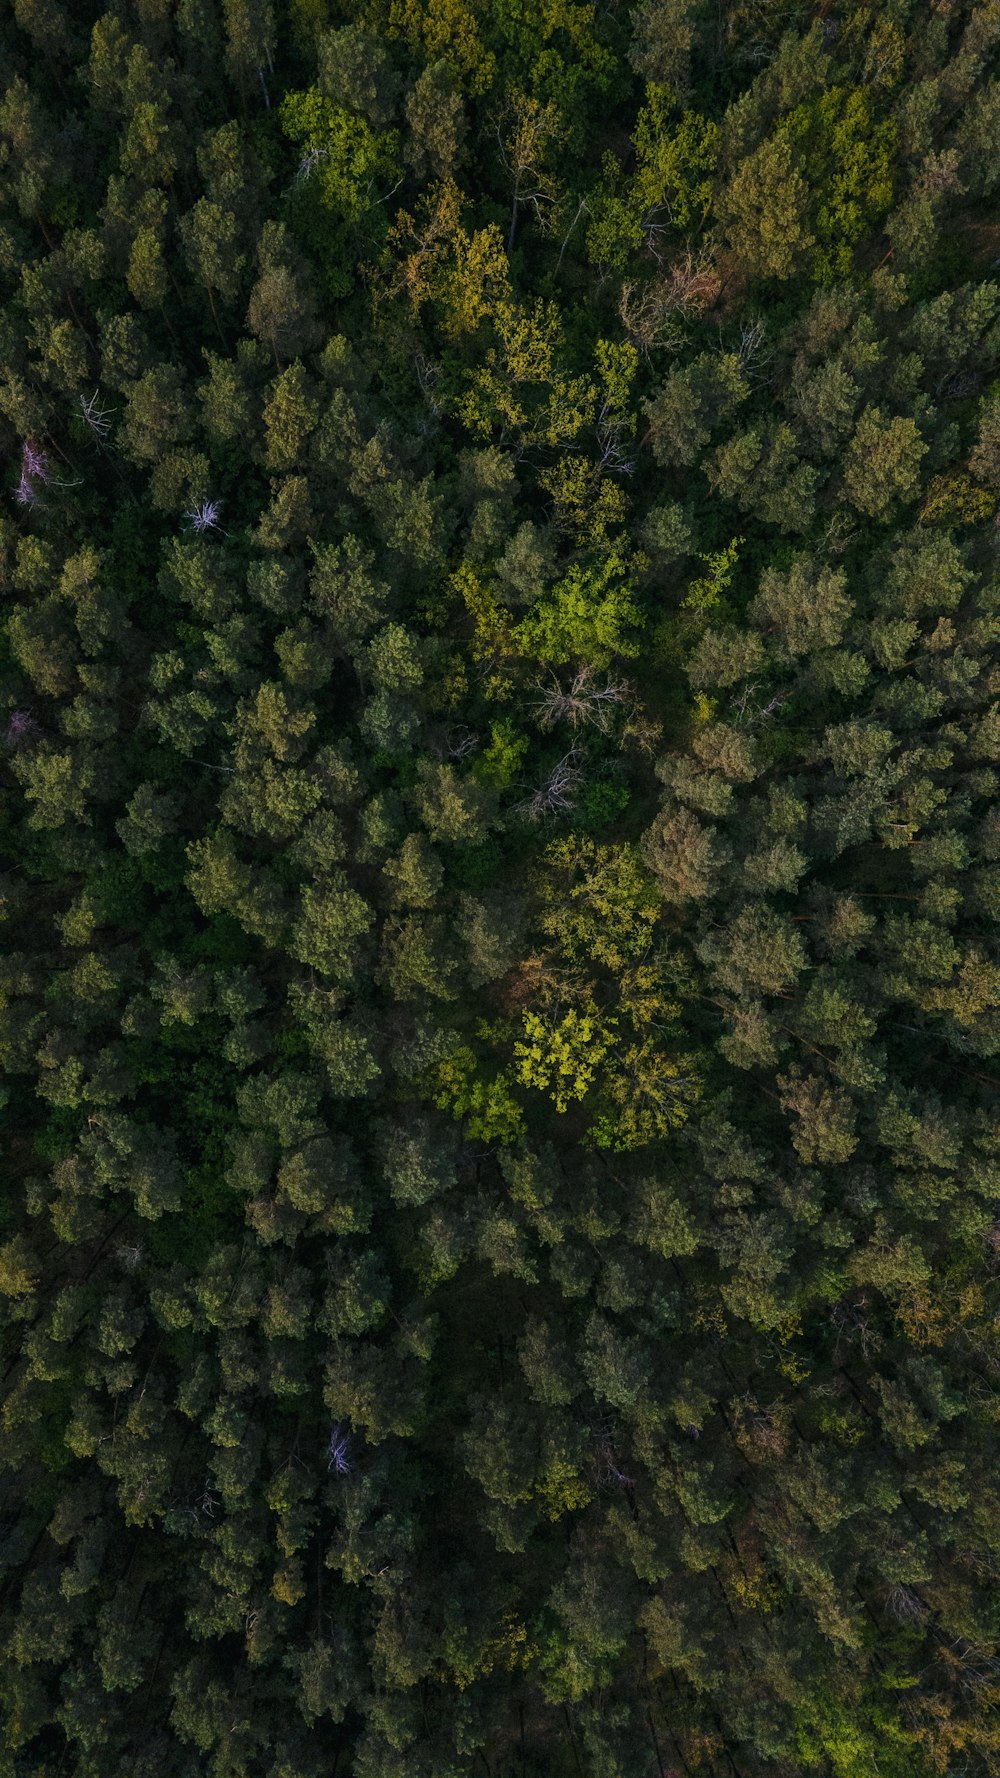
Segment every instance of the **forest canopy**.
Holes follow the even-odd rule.
[[[6,1135],[0,1245],[0,1778],[988,1778],[1000,1768],[1000,1141],[1000,2],[963,0],[13,0],[0,11],[0,1089]]]

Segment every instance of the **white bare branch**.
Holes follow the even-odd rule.
[[[578,791],[585,778],[579,764],[580,756],[578,749],[572,748],[557,762],[542,785],[515,809],[517,813],[534,822],[569,811],[575,804]]]

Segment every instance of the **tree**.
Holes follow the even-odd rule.
[[[489,800],[478,784],[471,778],[460,778],[454,766],[422,760],[418,764],[418,781],[414,802],[433,840],[473,843],[484,836]]]
[[[122,439],[128,454],[138,465],[154,464],[162,460],[170,449],[190,437],[193,415],[182,375],[176,366],[163,364],[142,374],[132,386],[128,395]]]
[[[715,430],[748,395],[749,387],[741,373],[740,361],[734,353],[717,356],[704,354],[690,366],[672,371],[659,393],[646,407],[654,456],[662,464],[691,464],[697,460]]]
[[[642,0],[634,16],[634,34],[628,57],[638,73],[649,83],[669,87],[682,102],[686,97],[690,79],[690,51],[695,36],[691,16],[694,9],[688,0]]]
[[[380,36],[364,30],[355,24],[348,24],[339,29],[322,31],[318,39],[319,86],[326,98],[346,104],[365,115],[376,129],[384,129],[392,119],[396,108],[400,81],[386,44]]]
[[[313,299],[284,225],[269,220],[264,226],[258,246],[259,277],[250,294],[246,324],[257,338],[267,343],[280,370],[282,361],[312,350],[321,339]]]
[[[220,325],[216,300],[217,295],[226,305],[234,303],[239,294],[242,276],[247,261],[239,246],[240,232],[236,214],[201,197],[192,210],[180,218],[180,231],[189,268],[206,292],[215,322]]]
[[[572,838],[551,844],[544,855],[545,875],[541,889],[542,906],[540,925],[568,960],[576,963],[595,962],[619,971],[648,951],[658,914],[657,899],[634,851],[626,846],[603,846],[585,838]]]
[[[331,874],[323,886],[307,884],[302,893],[302,908],[291,935],[292,954],[321,973],[344,981],[353,974],[357,964],[357,942],[372,925],[372,913],[367,904],[348,883],[343,872]]]
[[[144,226],[139,229],[132,244],[126,277],[129,290],[142,308],[157,308],[162,306],[167,286],[167,277],[159,235],[152,227]]]
[[[518,641],[523,650],[546,664],[558,665],[577,660],[586,661],[599,668],[607,667],[617,654],[628,658],[637,650],[633,635],[641,617],[628,577],[627,565],[619,554],[613,553],[591,567],[575,566],[553,587],[550,594],[518,626]]]
[[[516,92],[511,99],[499,133],[500,154],[512,191],[511,214],[506,246],[507,254],[512,252],[521,209],[530,206],[539,222],[545,218],[545,207],[556,203],[558,184],[547,164],[553,149],[559,145],[565,126],[555,103]]]
[[[842,1162],[848,1160],[857,1146],[852,1105],[848,1095],[814,1077],[803,1076],[796,1070],[779,1078],[778,1084],[782,1092],[782,1110],[794,1112],[797,1121],[793,1128],[792,1140],[796,1151],[805,1162]]]
[[[418,179],[446,179],[453,174],[466,128],[461,94],[456,86],[452,70],[447,60],[427,65],[419,75],[405,101],[405,112],[410,134],[404,145],[404,156]]]
[[[402,625],[392,624],[377,632],[361,655],[361,663],[373,685],[362,719],[362,731],[373,746],[402,753],[411,746],[420,724],[415,696],[423,681],[423,667],[414,638]]]
[[[605,1092],[610,1108],[599,1115],[591,1129],[592,1140],[600,1147],[623,1151],[642,1148],[667,1136],[686,1122],[690,1107],[701,1096],[695,1057],[668,1053],[655,1038],[645,1037],[614,1052],[606,1073]]]
[[[295,362],[273,381],[264,402],[263,418],[266,435],[266,467],[273,471],[288,471],[299,467],[304,455],[306,443],[317,422],[319,411],[318,401],[301,362]]]
[[[164,103],[156,98],[137,102],[129,115],[121,151],[121,168],[124,173],[134,177],[147,186],[168,185],[172,182],[177,165],[176,128],[168,120]]]
[[[813,244],[806,222],[808,189],[793,160],[790,144],[785,136],[771,137],[746,157],[721,194],[716,209],[727,240],[751,277],[786,280],[792,276]]]
[[[533,1012],[523,1013],[523,1038],[515,1043],[516,1078],[520,1084],[548,1092],[558,1113],[564,1113],[570,1101],[582,1099],[593,1082],[596,1071],[613,1041],[612,1031],[603,1028],[595,1010],[579,1013],[572,1007],[554,1023]]]
[[[780,993],[794,983],[806,965],[807,955],[802,939],[788,919],[762,902],[753,902],[740,909],[726,931],[703,940],[700,949],[720,985],[730,991],[739,994],[749,986],[759,988],[769,993]]]
[[[700,899],[712,893],[720,871],[729,856],[729,849],[714,829],[700,822],[688,808],[663,811],[643,837],[642,856],[656,876],[662,893],[670,901]]]
[[[787,571],[766,570],[761,580],[761,588],[754,612],[760,623],[777,632],[787,653],[793,657],[811,652],[818,647],[833,647],[839,643],[852,610],[852,603],[846,594],[846,575],[841,571],[819,568],[806,557],[798,554]]]
[[[416,832],[407,835],[396,855],[387,859],[383,868],[393,884],[393,900],[404,907],[429,909],[435,906],[443,879],[443,866],[425,834]]]
[[[734,625],[718,629],[707,628],[700,638],[687,665],[688,676],[695,688],[710,685],[728,687],[758,671],[764,659],[764,651],[760,638],[752,633],[743,632]]]
[[[727,497],[736,500],[742,511],[758,510],[766,521],[785,531],[806,531],[811,525],[815,510],[815,489],[818,477],[816,468],[800,458],[797,437],[786,423],[779,421],[768,427],[759,426],[738,434],[717,449],[707,469],[711,484]]]
[[[848,448],[844,476],[845,487],[851,502],[864,514],[878,518],[886,516],[895,500],[912,498],[918,485],[919,466],[928,449],[913,418],[898,415],[886,418],[879,407],[867,407],[862,414]]]
[[[468,895],[461,896],[455,924],[457,933],[465,949],[465,967],[468,979],[474,988],[496,981],[505,976],[517,957],[523,929],[523,904],[501,892],[481,899]]]
[[[310,543],[316,564],[309,577],[310,600],[317,614],[329,624],[341,651],[351,655],[358,652],[361,644],[384,617],[388,590],[384,582],[371,576],[375,558],[354,536],[348,535],[336,544]]]
[[[1000,483],[1000,400],[992,397],[983,401],[980,412],[977,443],[969,459],[969,466],[973,474],[992,487]]]
[[[314,187],[325,210],[356,223],[377,204],[380,181],[389,181],[395,170],[398,139],[395,132],[375,133],[363,119],[325,98],[315,87],[303,92],[286,94],[279,111],[284,133],[305,151],[299,174],[310,194]]]
[[[265,99],[269,103],[264,70],[273,71],[273,55],[276,44],[275,20],[270,0],[223,0],[226,40],[225,53],[227,68],[242,90],[246,90],[251,81],[260,83]]]

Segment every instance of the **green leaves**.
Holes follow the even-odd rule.
[[[872,517],[885,517],[895,500],[912,498],[918,486],[919,464],[929,449],[912,417],[898,415],[889,417],[877,405],[864,409],[846,454],[845,487],[852,502],[861,512]]]
[[[0,429],[9,470],[0,524],[0,1060],[2,1064],[0,1777],[355,1778],[611,1778],[735,1771],[743,1778],[990,1778],[996,1769],[996,1394],[999,739],[994,513],[1000,482],[993,7],[709,7],[684,0],[234,0],[117,6],[93,26],[66,0],[1,7]]]
[[[818,244],[812,272],[817,281],[830,282],[850,275],[853,246],[872,230],[889,209],[893,196],[893,153],[896,143],[896,126],[891,119],[880,117],[878,105],[867,90],[848,90],[835,85],[796,108],[782,121],[781,133],[793,147],[799,171],[807,178],[811,199],[811,218]]]
[[[375,131],[365,119],[326,98],[315,86],[303,91],[286,93],[278,112],[283,133],[297,146],[301,154],[292,195],[292,213],[301,236],[326,270],[328,288],[338,296],[350,289],[352,278],[344,263],[342,223],[363,229],[371,236],[378,234],[383,202],[402,179],[398,166],[399,138],[396,131]]]
[[[303,891],[301,912],[292,929],[289,944],[293,956],[323,974],[343,981],[354,973],[357,965],[357,944],[372,924],[372,912],[361,896],[352,888],[343,872],[335,872],[322,886],[307,884]]]
[[[559,1021],[549,1024],[538,1013],[526,1012],[523,1016],[523,1037],[514,1043],[515,1075],[519,1084],[549,1093],[558,1113],[564,1113],[570,1102],[584,1098],[613,1039],[613,1032],[602,1030],[599,1018],[570,1008]]]
[[[399,136],[395,131],[375,132],[364,119],[332,103],[314,87],[300,93],[287,93],[278,112],[285,136],[302,148],[309,165],[303,170],[302,179],[314,181],[321,205],[347,220],[357,221],[379,201],[379,181],[392,179]]]
[[[791,277],[814,243],[808,227],[809,189],[795,163],[791,145],[785,136],[768,139],[744,159],[721,195],[716,208],[727,239],[752,278],[786,280]]]
[[[573,566],[547,597],[517,626],[517,642],[524,652],[547,664],[558,665],[582,661],[599,668],[608,666],[616,656],[631,658],[639,651],[635,633],[642,618],[628,574],[628,563],[622,554],[614,552],[589,567]]]

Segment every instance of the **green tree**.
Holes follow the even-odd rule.
[[[885,517],[895,501],[911,499],[917,489],[920,464],[928,449],[913,418],[898,415],[886,418],[879,407],[867,407],[862,414],[848,447],[844,476],[845,489],[852,503],[864,514],[877,518]]]
[[[796,556],[786,572],[768,569],[762,577],[754,614],[770,633],[776,631],[786,652],[793,658],[819,648],[836,646],[841,640],[853,606],[846,593],[846,576],[843,572],[815,565],[806,556]]]
[[[746,397],[749,391],[737,356],[733,354],[718,356],[704,354],[690,366],[672,371],[658,394],[647,406],[652,447],[657,460],[664,464],[690,464],[696,461],[718,427]]]
[[[446,179],[453,174],[466,129],[462,100],[450,63],[441,61],[428,65],[419,75],[406,99],[404,108],[409,134],[404,146],[404,156],[418,179]]]
[[[642,0],[635,13],[633,39],[629,53],[630,62],[647,82],[670,87],[682,101],[686,96],[690,80],[690,52],[695,34],[691,15],[694,10],[688,0]]]
[[[786,280],[793,275],[814,242],[807,225],[808,187],[794,162],[787,136],[771,137],[745,158],[717,201],[717,213],[727,241],[751,277]]]

